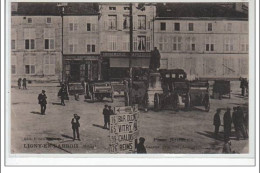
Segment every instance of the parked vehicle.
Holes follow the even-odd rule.
[[[100,101],[102,101],[106,96],[106,98],[110,98],[113,103],[114,97],[113,88],[110,82],[100,81],[95,81],[93,82],[89,82],[87,85],[85,93],[85,99],[91,99],[93,102],[97,100]]]
[[[161,79],[161,84],[163,91],[163,93],[155,93],[154,98],[154,111],[158,111],[169,106],[170,105],[174,110],[178,110],[180,108],[188,108],[190,104],[189,95],[189,83],[186,79],[187,75],[184,70],[180,69],[175,69],[171,70],[162,70],[160,71]]]
[[[229,99],[230,97],[231,99],[231,92],[230,81],[224,80],[215,80],[213,86],[213,97],[216,98],[217,98],[221,99],[224,95],[227,95]]]

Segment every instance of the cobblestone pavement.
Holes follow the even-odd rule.
[[[74,153],[109,153],[109,131],[103,128],[104,122],[102,112],[104,105],[108,104],[112,106],[123,106],[124,102],[123,98],[116,98],[113,104],[108,99],[101,102],[91,103],[84,101],[83,96],[80,96],[80,101],[77,101],[71,96],[69,101],[66,101],[66,106],[60,106],[60,101],[57,95],[59,87],[53,86],[29,86],[27,90],[20,90],[16,88],[11,88],[11,153]],[[176,112],[172,110],[163,110],[159,112],[155,112],[151,110],[147,112],[140,111],[140,136],[145,137],[145,145],[148,153],[185,153],[192,154],[215,153],[221,153],[223,145],[223,126],[220,127],[220,139],[215,139],[213,134],[214,130],[213,121],[213,117],[217,108],[223,108],[241,105],[247,107],[248,103],[248,98],[240,97],[239,82],[232,82],[232,92],[231,99],[225,98],[221,100],[211,99],[211,108],[209,112],[205,112],[199,107],[187,112],[183,111]],[[81,117],[80,122],[80,131],[81,141],[72,141],[72,135],[71,120],[75,112]],[[234,135],[234,129],[232,129],[232,150],[238,153],[248,153],[248,140],[244,140],[236,141]],[[48,104],[47,105],[46,115],[40,115],[40,107],[37,100],[38,95],[42,89],[46,90]],[[224,110],[221,113],[221,120],[223,125],[223,118]]]

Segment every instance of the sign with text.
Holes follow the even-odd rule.
[[[110,118],[110,152],[113,153],[134,153],[135,151],[135,144],[138,134],[138,125],[139,113],[137,110],[136,112],[129,113],[131,112],[126,112],[121,114],[111,115]]]

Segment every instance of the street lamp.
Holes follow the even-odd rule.
[[[63,19],[65,8],[66,5],[67,7],[68,3],[57,3],[57,8],[58,6],[59,10],[62,20],[62,45],[61,43],[62,47],[61,49],[62,59],[62,82],[63,84],[64,74],[64,64],[63,49],[63,31],[64,33],[63,28],[64,30],[63,23]]]

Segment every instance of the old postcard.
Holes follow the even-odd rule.
[[[250,25],[254,25],[254,21],[249,19],[250,15],[254,14],[253,1],[225,2],[159,2],[77,2],[69,1],[59,2],[7,1],[7,55],[8,96],[7,101],[10,105],[7,110],[7,157],[14,158],[30,156],[39,157],[51,154],[64,157],[77,156],[91,157],[97,153],[103,156],[124,157],[147,157],[164,156],[173,157],[181,155],[187,158],[197,157],[234,158],[254,158],[255,111],[254,94],[254,38],[249,37],[255,34]]]

